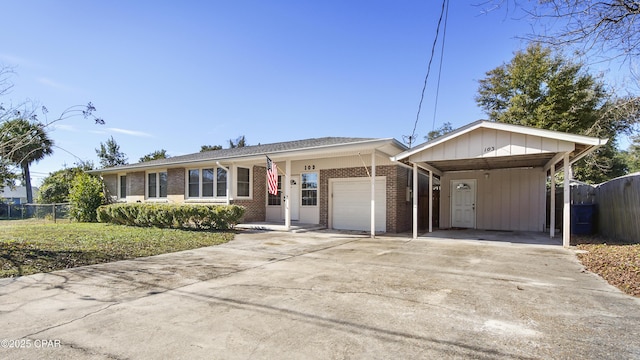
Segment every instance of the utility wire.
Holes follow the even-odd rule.
[[[425,77],[420,100],[414,125],[412,133],[409,137],[409,148],[415,139],[415,134],[423,102],[431,66],[434,56],[440,29],[443,18],[448,0],[443,0],[442,5],[441,13],[439,18],[437,27],[436,31],[436,35],[433,43],[430,58],[428,65],[427,72]]]
[[[438,74],[438,78],[436,88],[436,92],[433,117],[432,130],[433,131],[435,130],[435,126],[437,110],[439,94],[439,90],[442,70],[443,60],[445,45],[447,25],[448,15],[449,2],[447,1],[446,9],[445,13],[443,31],[442,42],[442,46],[441,50],[439,67]]]

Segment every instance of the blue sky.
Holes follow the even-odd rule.
[[[106,124],[101,126],[79,117],[60,122],[50,134],[58,147],[53,155],[31,166],[35,185],[48,173],[77,162],[75,156],[98,163],[94,149],[112,135],[132,163],[143,155],[164,148],[172,156],[196,152],[205,144],[227,146],[229,140],[245,135],[249,145],[326,136],[391,137],[401,140],[412,132],[441,5],[435,1],[386,0],[262,1],[12,1],[2,0],[3,30],[0,34],[0,63],[15,67],[12,92],[0,100],[6,106],[29,98],[48,108],[50,118],[70,106],[91,101]],[[437,110],[434,123],[434,108],[439,56],[434,61],[417,130],[420,144],[431,129],[450,121],[455,128],[485,117],[474,101],[479,81],[488,71],[511,59],[514,52],[527,46],[519,37],[532,31],[525,20],[515,20],[503,10],[483,14],[481,1],[451,1]]]

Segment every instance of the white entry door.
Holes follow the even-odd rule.
[[[291,176],[290,193],[290,203],[291,221],[296,220],[295,221],[299,220],[300,193],[299,188],[299,176]]]
[[[475,228],[476,216],[476,182],[475,178],[470,180],[451,180],[451,205],[452,227],[467,228]]]

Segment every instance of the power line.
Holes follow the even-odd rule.
[[[436,95],[434,105],[433,121],[432,126],[432,131],[435,131],[435,126],[437,110],[439,94],[439,90],[442,70],[443,60],[445,45],[447,25],[448,15],[449,2],[447,1],[446,9],[445,14],[443,31],[442,42],[442,46],[441,50],[439,67],[438,74],[438,78],[436,88]]]
[[[427,72],[425,77],[420,99],[412,133],[408,138],[409,142],[409,146],[410,148],[412,143],[415,139],[415,134],[417,127],[424,97],[430,72],[431,66],[434,56],[440,29],[443,18],[445,13],[445,9],[447,8],[448,0],[443,0],[442,5],[441,11],[436,31],[436,35],[433,43],[430,58],[428,64]]]

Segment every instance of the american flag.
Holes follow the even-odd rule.
[[[274,195],[278,195],[278,183],[277,166],[267,155],[267,174],[268,190],[270,194]]]

